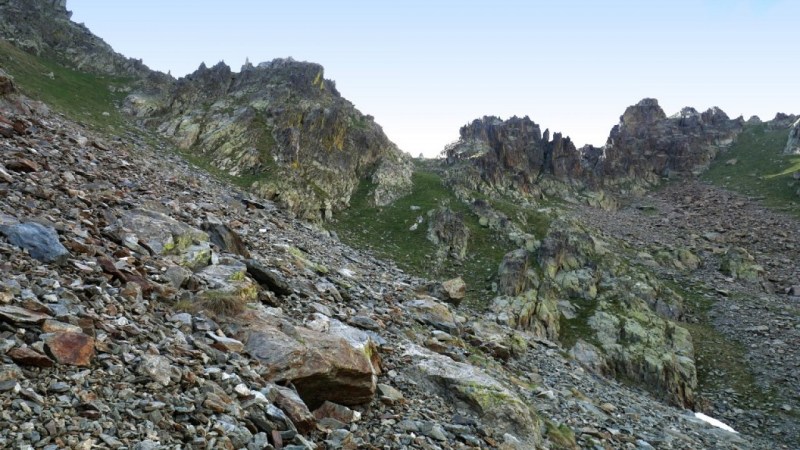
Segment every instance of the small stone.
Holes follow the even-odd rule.
[[[358,412],[353,410],[345,406],[334,403],[326,400],[322,405],[313,412],[314,417],[318,420],[325,418],[332,418],[343,423],[348,424],[359,420],[362,415]]]
[[[403,401],[404,399],[403,393],[397,389],[391,386],[384,384],[378,384],[377,389],[380,399],[383,403],[391,405]]]
[[[165,386],[169,385],[171,379],[170,375],[172,368],[168,359],[159,355],[151,355],[147,354],[142,356],[142,361],[137,369],[141,374],[149,376],[156,382]]]
[[[219,336],[211,332],[208,332],[207,335],[213,339],[214,343],[211,345],[212,347],[225,352],[233,352],[237,353],[241,352],[244,348],[244,344],[237,340],[230,338]]]
[[[600,405],[600,409],[601,409],[607,413],[610,414],[616,411],[617,409],[613,404],[609,403],[603,403]]]

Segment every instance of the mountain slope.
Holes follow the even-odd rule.
[[[174,446],[240,448],[453,448],[556,448],[670,445],[697,448],[765,448],[750,438],[716,431],[684,411],[671,408],[613,381],[597,378],[563,355],[553,343],[480,314],[458,311],[417,290],[429,281],[409,276],[388,263],[340,244],[323,230],[293,219],[269,201],[260,200],[212,178],[134,135],[109,139],[47,111],[16,111],[8,107],[29,102],[13,93],[13,83],[3,77],[2,116],[15,125],[0,140],[0,271],[0,403],[3,407],[0,446],[169,448]],[[312,416],[305,407],[322,405]],[[23,238],[19,231],[40,230]]]

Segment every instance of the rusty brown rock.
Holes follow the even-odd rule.
[[[332,418],[346,424],[357,421],[360,417],[361,414],[345,406],[328,401],[326,401],[318,408],[313,413],[314,417],[318,420],[325,418]]]
[[[279,407],[286,414],[301,433],[307,433],[314,429],[316,421],[315,417],[310,411],[308,407],[296,392],[288,388],[276,386],[275,405]]]
[[[95,354],[94,338],[82,333],[74,332],[59,332],[50,334],[45,337],[45,341],[46,349],[59,364],[79,366],[90,366]]]
[[[371,401],[375,392],[380,363],[376,347],[366,333],[333,320],[327,333],[297,326],[290,335],[275,326],[275,319],[252,312],[239,317],[243,323],[249,323],[250,327],[245,336],[245,351],[261,362],[264,368],[262,376],[270,380],[284,380],[291,381],[306,404],[315,409],[327,400],[346,405],[357,405]]]

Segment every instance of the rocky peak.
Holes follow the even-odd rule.
[[[46,56],[80,70],[104,74],[126,76],[141,80],[153,72],[139,60],[128,58],[116,52],[105,42],[94,34],[84,25],[71,22],[72,13],[66,9],[66,0],[5,0],[0,3],[0,38],[5,39],[23,50],[36,55]]]
[[[497,187],[511,187],[528,193],[542,176],[551,175],[560,180],[566,181],[578,179],[583,172],[580,153],[570,139],[559,133],[554,133],[551,140],[549,128],[542,133],[540,126],[527,117],[520,118],[515,116],[505,121],[493,116],[486,116],[460,128],[460,140],[445,149],[447,163],[453,165],[463,161],[472,161],[477,167],[481,178],[490,185]]]
[[[636,104],[628,107],[620,118],[620,126],[633,126],[651,124],[667,118],[663,110],[659,105],[657,100],[653,98],[644,98]]]
[[[692,173],[705,169],[719,151],[731,145],[745,124],[742,118],[731,120],[721,109],[714,107],[702,113],[691,107],[684,108],[676,115],[667,118],[655,99],[645,99],[627,109],[621,118],[621,123],[612,129],[606,145],[602,173],[605,184],[617,184],[622,181],[637,181],[649,184],[657,183],[660,177],[673,176],[677,173]]]
[[[325,79],[322,65],[285,58],[254,65],[247,63],[238,74],[222,61],[211,68],[203,64],[195,72],[180,79],[166,92],[149,95],[138,92],[128,97],[125,110],[171,139],[182,150],[188,152],[232,176],[247,179],[251,189],[266,197],[277,201],[303,217],[313,220],[330,217],[333,212],[347,206],[354,191],[365,178],[371,178],[374,185],[373,197],[376,204],[384,204],[393,200],[410,186],[410,158],[404,154],[388,139],[372,117],[361,113],[336,90],[334,81]]]

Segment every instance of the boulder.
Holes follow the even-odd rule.
[[[45,347],[48,353],[54,360],[60,364],[89,367],[95,355],[95,339],[80,332],[73,332],[69,331],[64,332],[51,333],[44,336]]]
[[[246,353],[262,363],[262,377],[275,382],[291,381],[305,403],[313,409],[328,401],[345,405],[359,405],[371,401],[375,392],[380,366],[380,361],[375,343],[366,333],[335,320],[319,315],[314,329],[281,325],[280,319],[261,311],[248,311],[238,317],[242,322],[248,324],[242,335]]]
[[[424,286],[421,291],[438,299],[451,304],[457,307],[466,296],[466,284],[461,277],[457,277],[440,283],[430,283]]]
[[[458,332],[458,325],[450,309],[446,304],[436,301],[433,297],[422,296],[414,300],[406,302],[403,305],[407,312],[411,316],[421,323],[428,325],[451,334]]]
[[[733,278],[751,282],[756,282],[764,274],[764,268],[756,263],[754,257],[747,252],[744,248],[738,247],[729,247],[722,257],[719,271],[724,274]]]
[[[58,235],[55,229],[33,222],[28,222],[5,226],[0,226],[0,234],[4,235],[11,244],[27,250],[32,257],[43,262],[61,264],[65,263],[70,254],[68,250],[59,242]]]
[[[448,399],[457,410],[479,415],[484,423],[503,433],[509,433],[528,443],[531,448],[539,448],[541,441],[541,421],[519,397],[481,369],[474,366],[454,361],[449,357],[437,354],[409,343],[403,354],[411,359],[411,363],[407,369],[411,378],[433,393]]]
[[[245,258],[250,258],[250,254],[245,244],[239,235],[228,226],[216,220],[214,221],[209,221],[203,224],[203,230],[208,233],[211,242],[219,247],[222,251],[239,255]]]
[[[177,255],[180,265],[193,269],[199,269],[209,264],[211,256],[208,234],[159,212],[143,209],[135,209],[129,211],[125,211],[116,223],[110,226],[107,231],[125,245],[133,250],[150,252],[155,255]]]
[[[437,260],[440,264],[449,258],[461,261],[466,257],[467,248],[470,235],[469,229],[460,215],[445,207],[441,207],[430,212],[429,227],[427,237],[437,248],[436,254]]]

